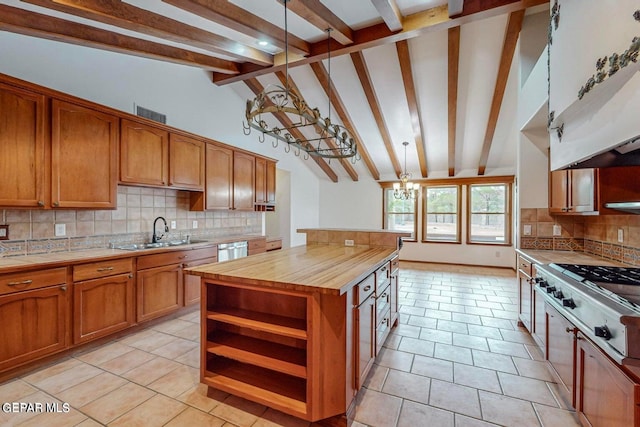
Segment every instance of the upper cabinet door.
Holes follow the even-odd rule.
[[[45,205],[44,177],[45,173],[45,96],[6,85],[0,83],[0,146],[3,154],[0,159],[0,206],[31,207],[41,207]]]
[[[266,182],[266,202],[270,204],[276,204],[276,163],[272,161],[267,161]]]
[[[53,207],[112,209],[116,207],[117,178],[117,146],[119,139],[119,118],[103,112],[58,100],[52,99],[52,141],[51,165],[52,171],[51,186]]]
[[[126,183],[155,186],[168,186],[169,164],[168,156],[169,150],[169,132],[162,129],[126,119],[121,119],[120,165],[120,181]]]
[[[196,139],[172,133],[170,136],[169,165],[170,176],[169,185],[173,187],[190,190],[194,190],[203,191],[205,178],[205,142]]]
[[[570,171],[571,204],[569,207],[573,209],[574,212],[589,212],[597,210],[595,202],[596,182],[594,169],[575,169]]]
[[[266,159],[256,158],[255,161],[255,202],[258,204],[262,204],[266,203],[267,197],[267,184],[266,180],[267,178],[267,163]]]
[[[233,200],[233,150],[212,144],[206,144],[206,179],[205,202],[205,209],[231,209]]]
[[[233,174],[234,178],[233,193],[233,209],[238,210],[253,211],[254,207],[255,159],[252,155],[240,152],[234,152]]]

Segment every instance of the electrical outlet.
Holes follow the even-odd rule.
[[[192,223],[192,227],[193,229],[197,229],[198,227],[198,222],[197,220],[193,220]]]
[[[528,236],[530,236],[532,232],[532,225],[530,224],[524,224],[523,227],[523,235]]]
[[[173,220],[171,221],[170,222],[170,228],[172,229],[176,229],[177,227],[177,221]]]
[[[617,239],[619,243],[623,243],[624,241],[624,233],[622,228],[619,228],[617,232]]]
[[[66,224],[55,224],[55,228],[54,233],[56,237],[66,236]]]
[[[556,224],[556,225],[553,226],[553,236],[561,236],[562,232],[562,230],[561,226]]]
[[[348,239],[344,241],[345,246],[354,246],[354,240],[353,240]]]

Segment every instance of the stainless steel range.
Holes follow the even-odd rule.
[[[546,301],[562,314],[612,358],[619,363],[640,366],[640,268],[635,268],[563,264],[550,264],[537,267],[535,288],[544,294]]]

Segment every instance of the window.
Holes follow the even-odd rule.
[[[425,187],[424,196],[425,204],[424,235],[424,240],[430,242],[460,242],[460,217],[459,213],[460,209],[460,189],[458,185],[451,186],[429,186]]]
[[[509,204],[510,184],[470,184],[469,188],[468,207],[469,211],[468,220],[468,239],[469,243],[475,243],[510,244],[510,223]]]
[[[412,232],[410,240],[415,240],[417,227],[416,215],[417,199],[401,200],[394,197],[392,188],[384,190],[384,228],[390,230]]]

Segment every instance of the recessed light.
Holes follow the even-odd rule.
[[[267,46],[269,43],[267,41],[261,40],[262,41],[258,41],[258,45],[261,46]]]

